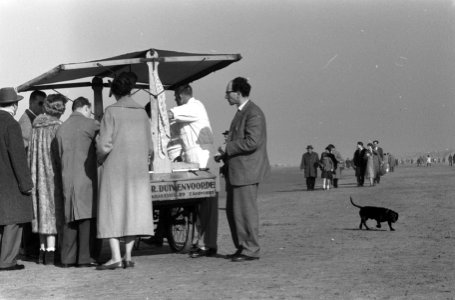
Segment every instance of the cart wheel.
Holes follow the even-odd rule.
[[[177,252],[184,253],[188,252],[191,247],[193,238],[195,225],[194,222],[194,213],[191,208],[177,207],[176,208],[172,208],[167,211],[167,227],[166,225],[167,237],[168,243],[172,250]]]

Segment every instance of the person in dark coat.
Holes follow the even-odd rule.
[[[308,144],[307,148],[307,152],[302,155],[302,158],[300,168],[302,170],[304,170],[304,172],[306,180],[307,190],[314,190],[316,178],[317,176],[317,170],[319,161],[319,157],[317,153],[313,151],[313,146]]]
[[[333,144],[329,144],[330,152],[333,156],[335,159],[335,169],[333,173],[333,179],[332,177],[333,186],[334,188],[338,188],[338,181],[341,177],[342,170],[344,167],[344,161],[339,151],[337,151],[335,146]]]
[[[225,157],[227,168],[226,180],[227,186],[226,213],[233,241],[237,250],[233,255],[229,256],[233,262],[241,262],[259,259],[260,250],[259,239],[259,216],[257,202],[257,195],[259,183],[270,173],[270,166],[267,153],[267,137],[265,116],[261,109],[253,102],[249,98],[251,87],[246,78],[238,77],[228,83],[226,90],[225,97],[229,104],[237,106],[237,111],[230,125],[229,134],[224,151],[219,148]]]
[[[22,234],[22,223],[31,222],[33,215],[32,201],[30,196],[33,185],[27,161],[20,125],[13,117],[16,113],[19,100],[23,99],[23,96],[18,96],[14,88],[2,88],[0,91],[0,271],[18,270],[24,269],[24,265],[18,264],[16,258],[19,253]]]
[[[364,147],[363,142],[359,141],[357,144],[357,148],[355,152],[354,151],[353,162],[355,169],[355,175],[357,179],[357,186],[360,186],[359,187],[364,185],[365,174],[367,162],[365,159],[365,154],[366,150]]]
[[[375,179],[374,178],[375,183],[380,183],[380,179],[381,175],[380,170],[382,169],[384,162],[384,153],[382,148],[378,146],[379,142],[378,140],[374,140],[373,143],[373,152],[377,157],[379,160],[379,164]],[[375,160],[376,162],[376,159]]]
[[[95,137],[99,130],[100,126],[99,122],[91,118],[91,105],[88,99],[79,96],[73,103],[72,108],[73,112],[70,116],[58,129],[56,135],[61,166],[63,189],[64,224],[62,230],[62,242],[60,250],[61,258],[61,267],[69,267],[73,266],[84,267],[96,266],[95,262],[98,255],[98,246],[96,242],[96,225],[97,171],[97,161],[95,145]]]

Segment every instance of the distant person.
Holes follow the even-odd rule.
[[[124,267],[129,268],[135,265],[131,257],[133,247],[136,237],[142,235],[153,236],[154,230],[153,211],[149,178],[149,167],[148,160],[153,151],[149,119],[144,109],[131,96],[131,91],[134,87],[137,77],[133,72],[122,72],[112,82],[111,91],[117,102],[107,107],[101,123],[100,132],[96,142],[98,161],[101,165],[99,181],[99,196],[97,220],[97,237],[101,239],[108,239],[111,254],[111,258],[104,264],[97,267],[97,270],[111,270]],[[120,241],[122,237],[125,243],[125,253],[122,259],[120,248]]]
[[[331,148],[332,147],[328,146],[325,148],[325,152],[321,153],[320,163],[322,183],[323,190],[329,190],[330,188],[331,182],[333,178],[333,173],[335,172],[336,166],[336,160],[334,156],[331,152]]]
[[[334,157],[336,161],[336,167],[333,174],[333,180],[332,178],[334,188],[338,188],[338,181],[341,177],[342,171],[344,165],[344,161],[340,153],[336,149],[336,147],[332,144],[329,145],[330,149],[330,153],[333,154]]]
[[[54,265],[56,246],[56,238],[63,222],[63,201],[61,173],[57,141],[55,138],[56,133],[62,122],[59,118],[64,113],[67,98],[60,94],[53,94],[47,96],[44,102],[43,109],[43,113],[36,117],[33,123],[32,135],[29,146],[29,154],[32,177],[35,186],[32,193],[34,209],[34,218],[32,222],[32,231],[39,234],[40,240],[40,252],[38,262],[47,265]]]
[[[378,146],[379,142],[378,140],[374,140],[373,143],[373,152],[377,157],[379,161],[378,162],[379,165],[377,171],[375,179],[375,182],[379,184],[380,183],[381,175],[381,168],[383,168],[384,160],[384,153],[382,148]],[[375,164],[377,163],[375,158]]]
[[[96,242],[96,228],[97,182],[97,161],[95,145],[95,137],[99,130],[99,122],[91,118],[91,105],[88,99],[80,97],[73,101],[72,108],[73,112],[70,116],[59,128],[56,134],[61,165],[63,188],[64,212],[64,223],[62,229],[62,243],[60,249],[62,267],[89,267],[96,266],[95,262],[98,257]]]
[[[364,184],[365,176],[365,172],[367,163],[365,159],[365,154],[366,150],[364,147],[363,142],[359,141],[357,144],[357,148],[355,152],[354,151],[353,162],[355,169],[355,175],[357,179],[357,186],[362,187]]]
[[[7,271],[20,270],[25,268],[23,264],[18,264],[16,259],[19,253],[22,234],[22,230],[23,224],[31,221],[33,217],[33,208],[30,195],[33,185],[29,169],[27,163],[27,159],[20,126],[18,122],[14,119],[18,106],[18,102],[24,98],[18,95],[13,88],[1,88],[0,91],[0,271]]]
[[[180,137],[183,144],[183,161],[198,164],[200,169],[206,169],[210,158],[213,145],[213,135],[209,119],[205,107],[202,102],[193,97],[193,91],[191,85],[185,85],[178,87],[175,91],[175,99],[177,106],[169,110],[168,114],[171,122],[177,122],[180,129]],[[197,234],[193,243],[193,248],[190,252],[190,257],[195,258],[216,255],[217,251],[218,208],[218,198],[206,198],[198,205],[197,222],[196,226]]]
[[[430,155],[428,153],[426,160],[426,165],[427,167],[431,167],[432,165],[432,159]]]
[[[449,166],[452,166],[453,164],[453,157],[450,153],[448,157]]]
[[[19,124],[21,128],[24,144],[27,154],[28,152],[28,147],[32,132],[32,126],[33,122],[37,116],[41,114],[43,109],[43,105],[46,95],[43,91],[35,90],[30,94],[29,101],[29,108],[25,110],[25,111],[19,120]],[[22,239],[24,255],[30,259],[36,259],[39,254],[39,235],[32,232],[32,228],[31,223],[25,223],[23,227],[23,235]]]
[[[365,177],[369,179],[370,187],[375,185],[375,181],[374,180],[376,177],[377,169],[376,171],[376,166],[374,162],[374,158],[375,156],[374,152],[373,145],[372,143],[368,143],[367,146],[365,153],[366,166],[365,173]]]
[[[307,148],[307,152],[302,155],[301,163],[300,165],[300,169],[304,171],[305,179],[306,177],[306,182],[307,190],[311,190],[310,191],[315,189],[315,183],[317,176],[317,170],[318,166],[319,158],[318,154],[315,152],[313,152],[313,146],[308,144]]]
[[[219,149],[225,158],[227,169],[226,180],[227,186],[226,212],[233,241],[237,250],[233,255],[229,256],[234,263],[259,259],[260,254],[259,237],[259,214],[257,204],[257,195],[259,183],[270,173],[270,167],[267,152],[267,139],[265,115],[259,107],[249,99],[251,87],[246,78],[238,77],[228,83],[226,90],[225,97],[229,104],[237,106],[237,112],[232,121],[229,131],[229,136],[224,149]]]

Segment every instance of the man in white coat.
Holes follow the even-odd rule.
[[[193,97],[192,89],[190,85],[184,85],[179,87],[175,91],[175,99],[178,106],[170,109],[169,114],[170,121],[179,123],[180,135],[183,145],[183,162],[198,163],[201,169],[206,169],[213,146],[213,134],[208,116],[204,105],[198,100]],[[197,229],[198,233],[197,240],[193,243],[194,247],[190,253],[190,257],[196,258],[200,257],[216,255],[217,251],[218,206],[217,198],[207,198],[199,205],[198,214],[198,224]]]

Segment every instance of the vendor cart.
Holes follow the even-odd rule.
[[[144,90],[150,96],[151,130],[154,147],[154,153],[150,168],[150,181],[156,226],[167,239],[170,247],[176,252],[186,252],[191,245],[195,229],[196,215],[198,205],[202,200],[217,201],[216,176],[206,169],[202,170],[193,164],[173,163],[169,158],[168,149],[171,139],[165,99],[165,90],[173,90],[178,86],[192,82],[242,59],[240,54],[196,54],[154,49],[148,49],[99,60],[79,63],[62,64],[39,76],[17,87],[18,92],[37,90],[90,87],[94,90],[94,102],[95,118],[99,120],[103,117],[103,87],[110,87],[110,80],[123,71],[133,72],[139,77],[135,87],[139,90]],[[76,80],[92,78],[91,82],[83,82]]]

